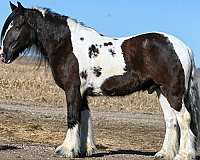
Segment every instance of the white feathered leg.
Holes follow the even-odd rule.
[[[79,124],[76,124],[73,128],[69,128],[68,130],[64,141],[63,144],[56,148],[56,153],[65,157],[70,157],[68,158],[77,157],[79,155],[80,149],[79,151],[80,146],[79,129]]]
[[[179,137],[179,131],[177,123],[177,121],[176,117],[175,112],[171,107],[166,98],[161,94],[159,98],[159,100],[161,107],[163,111],[165,121],[166,125],[166,131],[164,140],[162,148],[159,152],[156,153],[155,157],[159,159],[171,160],[174,158],[178,151],[179,143],[178,139]]]
[[[176,157],[175,156],[175,160],[191,160],[195,159],[195,152],[196,154],[195,145],[195,137],[191,130],[190,125],[191,120],[191,116],[189,112],[187,110],[183,102],[182,107],[182,108],[180,112],[176,112],[176,114],[179,126],[180,126],[180,134],[181,132],[180,140],[180,144],[179,151]]]

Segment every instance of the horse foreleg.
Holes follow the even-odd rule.
[[[178,139],[179,137],[179,130],[176,117],[175,112],[171,107],[167,99],[161,94],[160,93],[159,100],[160,104],[163,111],[165,121],[166,125],[166,129],[165,136],[162,148],[159,152],[156,153],[155,157],[160,159],[171,160],[174,158],[178,151],[179,143]]]
[[[81,125],[80,132],[81,148],[81,153],[86,155],[89,156],[96,152],[97,148],[96,150],[95,142],[93,134],[92,120],[90,111],[88,105],[87,97],[85,96],[84,95],[82,99],[81,110]]]
[[[80,153],[80,112],[81,96],[79,87],[75,87],[73,86],[64,93],[66,93],[67,105],[67,122],[68,128],[65,139],[62,145],[61,145],[56,149],[56,153],[63,156],[68,157],[78,157]]]

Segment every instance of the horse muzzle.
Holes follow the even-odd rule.
[[[7,57],[6,53],[4,53],[2,48],[0,48],[0,59],[3,63],[7,63],[8,64],[12,62],[11,58],[12,60],[12,57],[10,58]]]
[[[0,46],[0,59],[3,63],[5,60],[4,56],[5,58],[5,56],[2,48]]]

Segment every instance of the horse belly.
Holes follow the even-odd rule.
[[[102,89],[103,83],[104,85],[106,81],[113,78],[114,77],[123,76],[118,74],[116,74],[116,69],[115,69],[109,68],[111,69],[104,71],[106,70],[102,70],[101,74],[98,78],[92,71],[91,75],[90,73],[86,82],[86,85],[85,85],[87,89],[86,89],[88,94],[92,96],[98,96],[105,95],[104,91]],[[113,85],[117,85],[116,83]],[[97,73],[100,74],[100,73],[101,72]]]
[[[150,94],[154,92],[153,91],[157,89],[157,87],[155,83],[153,81],[142,79],[135,73],[133,72],[126,72],[125,74],[121,75],[113,76],[105,80],[103,84],[102,84],[100,88],[102,91],[103,95],[116,96],[123,96],[128,95],[134,92],[142,90],[148,90],[149,95]]]

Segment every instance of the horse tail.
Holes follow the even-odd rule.
[[[190,55],[191,63],[190,73],[189,75],[188,88],[186,92],[186,95],[184,99],[184,102],[188,111],[189,111],[191,116],[191,120],[190,127],[193,133],[197,139],[196,138],[196,142],[198,141],[199,137],[198,138],[199,134],[198,134],[200,127],[200,91],[199,93],[200,82],[198,82],[198,80],[195,72],[196,72],[195,62],[194,61],[193,54],[191,49],[188,49],[189,55]]]

